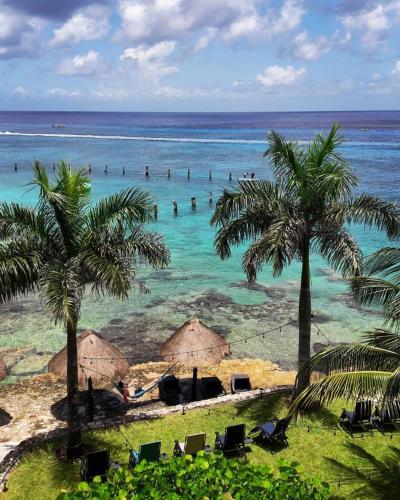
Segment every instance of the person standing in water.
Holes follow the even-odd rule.
[[[145,171],[145,176],[148,177],[149,177],[149,168],[150,167],[146,166]]]

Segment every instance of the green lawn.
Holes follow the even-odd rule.
[[[328,410],[318,412],[291,425],[288,431],[289,447],[273,453],[256,445],[252,445],[247,457],[251,463],[266,463],[273,466],[279,456],[300,462],[304,471],[304,476],[318,476],[323,480],[332,481],[338,478],[325,457],[334,458],[348,464],[352,464],[352,454],[346,447],[346,443],[356,443],[379,459],[385,457],[389,446],[400,448],[400,434],[384,435],[374,431],[373,435],[353,438],[336,426],[343,403],[337,403]],[[233,423],[246,422],[248,430],[256,424],[278,415],[284,415],[285,409],[281,396],[274,395],[239,404],[227,404],[213,407],[210,412],[206,409],[193,410],[184,415],[172,415],[153,421],[136,423],[121,429],[135,449],[142,442],[161,439],[163,447],[162,451],[171,455],[175,438],[182,440],[186,434],[206,430],[209,444],[213,444],[215,431]],[[54,446],[49,444],[46,448],[27,454],[12,474],[8,484],[9,490],[3,497],[9,499],[42,500],[55,498],[59,490],[69,488],[79,481],[79,464],[65,466],[57,462],[52,451]],[[128,458],[128,448],[122,434],[116,430],[100,432],[94,432],[85,436],[85,441],[97,448],[107,447],[110,451],[112,459],[126,465]],[[332,483],[333,494],[344,498],[348,497],[357,486],[352,483],[339,486]],[[337,429],[336,436],[332,429],[307,429],[307,425],[323,427],[333,427]]]

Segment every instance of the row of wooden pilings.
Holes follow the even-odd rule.
[[[174,215],[178,215],[178,204],[176,200],[173,200],[172,204],[173,208],[173,211]],[[191,197],[191,207],[193,211],[195,210],[197,206],[197,202],[196,197]],[[158,215],[158,205],[154,203],[153,208],[154,218],[157,219]],[[209,201],[209,205],[212,205],[213,201],[212,194],[210,191],[208,201]]]
[[[150,175],[149,167],[147,165],[144,172],[145,177],[149,177]],[[187,169],[187,179],[190,180],[191,176],[191,168]],[[87,168],[88,173],[92,173],[93,168],[91,164],[89,164]],[[108,175],[109,171],[108,169],[108,165],[106,164],[104,168],[104,174]],[[167,178],[171,178],[171,170],[172,169],[168,168],[167,173]],[[14,164],[14,171],[18,171],[18,165],[16,161]],[[126,175],[126,169],[124,165],[122,168],[122,175]],[[212,181],[212,172],[213,171],[209,170],[209,181]],[[230,182],[232,181],[232,173],[230,172],[228,177]],[[53,163],[53,171],[57,170],[56,169],[56,163]]]

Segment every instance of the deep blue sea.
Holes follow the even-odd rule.
[[[267,265],[259,276],[258,286],[251,290],[246,287],[240,261],[243,249],[238,249],[229,261],[221,262],[213,250],[214,230],[210,229],[209,222],[216,199],[224,186],[234,185],[244,172],[254,172],[258,178],[270,178],[270,170],[263,156],[268,131],[275,129],[287,137],[306,143],[316,132],[328,130],[333,122],[339,122],[347,141],[342,150],[359,179],[358,192],[372,193],[389,200],[397,200],[400,184],[400,112],[379,112],[239,113],[95,113],[68,112],[0,112],[0,200],[35,204],[35,191],[27,192],[33,160],[38,159],[46,164],[51,175],[53,163],[63,159],[78,167],[92,166],[92,194],[97,199],[132,185],[151,191],[159,208],[158,220],[150,228],[163,234],[172,254],[171,267],[158,272],[141,268],[139,275],[151,289],[149,296],[133,293],[128,301],[120,302],[111,298],[94,299],[88,296],[84,301],[80,326],[98,330],[138,362],[157,358],[160,343],[188,318],[196,315],[232,340],[276,327],[296,318],[300,266],[295,262],[278,278],[273,278]],[[65,335],[60,327],[54,327],[44,314],[36,296],[29,296],[1,308],[0,351],[12,364],[12,376],[9,380],[43,370],[51,356],[65,344]],[[333,341],[355,341],[364,331],[380,324],[381,320],[370,312],[361,311],[349,299],[347,285],[317,255],[312,258],[313,309],[316,322]],[[279,363],[285,367],[295,367],[297,347],[296,327],[287,327],[249,342],[236,344],[233,350],[235,356],[263,357]],[[387,242],[383,234],[354,226],[352,230],[366,255]],[[189,202],[193,195],[197,200],[197,209],[193,212]],[[178,203],[178,217],[173,217],[172,200]],[[313,343],[326,342],[314,330]],[[147,165],[150,173],[147,179],[143,173]],[[53,128],[53,124],[65,124],[64,128]],[[167,178],[167,169],[171,169],[171,179]],[[213,204],[208,203],[211,191]],[[186,178],[189,167],[192,175]],[[103,173],[108,165],[108,176]],[[229,183],[229,172],[234,180]]]

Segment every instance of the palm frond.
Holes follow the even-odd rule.
[[[398,354],[400,354],[400,337],[399,333],[398,333],[383,329],[377,329],[364,333],[363,340],[366,344],[385,349],[393,351]]]
[[[253,242],[243,255],[242,264],[250,283],[255,280],[258,271],[264,263],[271,263],[274,276],[279,275],[282,271],[295,257],[298,253],[306,231],[306,222],[293,214],[287,213],[274,220],[260,238]]]
[[[361,275],[362,269],[362,255],[359,247],[348,231],[343,228],[336,228],[328,230],[321,228],[316,234],[313,239],[313,244],[318,248],[320,253],[335,270],[341,273],[344,277]]]
[[[367,257],[365,261],[365,265],[366,273],[370,275],[373,274],[380,274],[383,276],[400,275],[400,249],[395,247],[385,247]]]
[[[40,290],[40,295],[44,308],[51,316],[55,323],[63,323],[65,326],[70,325],[76,325],[78,321],[80,312],[80,306],[84,287],[80,279],[78,261],[74,258],[64,262],[51,262],[46,264],[41,271],[39,280]]]
[[[131,289],[132,281],[134,277],[134,273],[128,261],[123,259],[107,257],[92,251],[88,250],[81,255],[81,261],[85,269],[85,274],[88,278],[88,282],[92,287],[93,292],[103,295],[107,293],[122,299],[126,299]]]
[[[163,236],[157,233],[146,231],[140,227],[136,227],[131,232],[120,245],[116,246],[112,251],[116,251],[120,254],[121,258],[138,260],[142,264],[149,265],[156,269],[159,269],[167,266],[170,262],[170,253],[164,242]]]
[[[273,220],[273,215],[265,214],[264,210],[260,207],[251,207],[241,213],[237,218],[222,226],[218,231],[215,237],[214,246],[218,255],[223,259],[230,257],[231,253],[231,246],[235,246],[247,241],[253,240],[267,230]]]
[[[272,165],[275,177],[278,182],[282,184],[287,192],[295,192],[298,186],[304,183],[305,177],[307,174],[307,165],[306,161],[307,157],[306,153],[297,142],[291,141],[286,141],[277,131],[271,131],[268,135],[268,146],[263,156],[268,158],[272,161]]]
[[[34,239],[16,239],[0,243],[0,302],[4,303],[18,296],[26,294],[35,290],[37,286],[39,275],[43,262]]]
[[[389,238],[394,238],[400,236],[400,212],[396,204],[385,201],[377,197],[368,194],[364,194],[344,204],[338,209],[343,211],[343,215],[345,215],[348,223],[357,223],[362,224],[367,227],[375,227],[379,230],[386,231]]]
[[[322,378],[313,383],[304,390],[295,400],[291,405],[289,412],[294,413],[314,407],[317,405],[327,405],[335,399],[342,398],[348,399],[371,398],[384,394],[387,382],[391,376],[391,372],[383,371],[368,371],[363,371],[335,373]]]
[[[140,224],[152,219],[153,197],[147,192],[137,188],[129,188],[129,189],[119,192],[101,200],[90,210],[88,219],[89,223],[89,227],[91,231],[96,232],[100,230],[105,226],[114,224],[120,222],[125,222],[131,224]]]
[[[313,356],[308,363],[308,369],[311,371],[323,371],[329,374],[333,373],[337,371],[344,372],[369,370],[388,371],[396,369],[400,364],[400,354],[385,347],[362,343],[357,344],[342,345],[331,347]]]
[[[271,181],[264,181],[244,182],[240,183],[238,189],[225,189],[222,194],[217,203],[215,211],[210,220],[210,224],[217,227],[225,225],[236,218],[241,216],[242,212],[257,207],[265,213],[266,217],[269,217],[277,211],[281,211],[288,203],[284,193],[280,185]]]
[[[384,405],[388,401],[398,400],[400,395],[400,366],[394,370],[388,380],[385,388],[384,397]]]
[[[337,149],[345,142],[345,137],[338,134],[340,128],[340,124],[333,124],[329,132],[328,137],[320,133],[316,135],[309,148],[309,158],[314,167],[318,169],[328,164],[342,163],[344,161]]]

